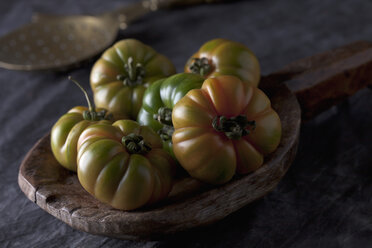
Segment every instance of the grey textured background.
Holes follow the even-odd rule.
[[[372,90],[365,89],[341,104],[302,126],[300,147],[295,161],[285,177],[274,191],[262,199],[242,209],[214,225],[173,236],[159,242],[141,242],[123,241],[89,234],[77,231],[43,211],[25,197],[18,187],[17,180],[19,165],[27,152],[39,138],[49,131],[54,122],[72,106],[85,104],[81,92],[66,79],[69,73],[87,88],[92,61],[78,69],[63,73],[31,73],[11,71],[0,69],[0,247],[310,247],[372,247],[372,131]],[[244,43],[256,53],[261,63],[264,74],[274,71],[294,60],[357,40],[372,40],[372,1],[360,0],[308,0],[304,1],[288,0],[250,0],[153,13],[139,21],[119,35],[118,39],[129,37],[138,39],[150,45],[173,60],[180,72],[187,58],[203,43],[212,38],[223,37]],[[29,21],[33,11],[64,14],[97,13],[115,8],[129,1],[99,0],[84,1],[80,0],[53,1],[31,0],[0,1],[0,36]]]

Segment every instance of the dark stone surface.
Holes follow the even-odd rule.
[[[295,161],[276,190],[262,199],[244,208],[214,225],[173,236],[158,242],[137,242],[117,240],[84,233],[77,231],[43,211],[25,197],[18,187],[17,180],[19,166],[24,156],[37,140],[47,132],[58,118],[73,106],[85,103],[80,91],[67,80],[69,73],[89,89],[89,72],[92,66],[91,62],[78,69],[62,73],[31,73],[11,71],[0,69],[0,213],[0,246],[5,247],[249,247],[372,247],[372,153],[372,97],[371,90],[366,89],[302,126],[299,150]],[[362,0],[348,1],[344,0],[302,1],[251,0],[153,13],[130,27],[117,38],[131,37],[141,40],[172,59],[180,72],[188,57],[204,42],[212,38],[223,37],[244,43],[256,53],[261,63],[264,74],[277,70],[294,60],[357,40],[370,40],[372,36],[371,21],[372,2]],[[97,13],[120,6],[126,1],[83,1],[78,0],[54,1],[28,0],[0,2],[0,36],[21,25],[29,22],[33,11],[42,11],[50,13]]]

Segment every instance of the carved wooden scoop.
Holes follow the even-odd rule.
[[[39,140],[26,156],[20,167],[18,181],[21,189],[29,199],[46,211],[74,228],[91,233],[125,239],[155,239],[165,235],[212,223],[225,217],[231,213],[260,198],[274,189],[289,167],[295,156],[297,148],[301,118],[301,108],[303,117],[307,119],[312,117],[362,88],[372,81],[372,44],[365,42],[357,42],[346,46],[294,62],[277,72],[263,77],[260,86],[270,97],[274,108],[278,113],[282,121],[283,133],[281,143],[276,151],[266,158],[264,165],[253,173],[235,178],[227,184],[217,187],[203,184],[191,178],[183,179],[176,183],[168,199],[157,205],[129,212],[117,210],[105,204],[101,203],[86,192],[81,186],[75,174],[64,169],[54,158],[50,148],[50,139],[49,134]]]

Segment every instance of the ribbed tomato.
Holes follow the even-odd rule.
[[[77,168],[76,157],[77,159],[77,143],[80,136],[83,131],[89,126],[98,123],[106,123],[110,124],[113,122],[107,119],[106,111],[101,109],[97,109],[97,113],[96,117],[92,117],[91,113],[87,107],[81,106],[76,106],[71,109],[65,114],[56,122],[52,128],[51,133],[51,145],[52,151],[57,161],[64,167],[69,170],[76,172]],[[88,115],[83,113],[89,113]]]
[[[111,125],[107,124],[98,124],[90,126],[81,134],[78,143],[78,170],[77,172],[79,180],[84,189],[101,201],[107,203],[116,208],[124,210],[130,210],[138,208],[142,206],[156,202],[166,197],[172,188],[173,178],[175,171],[175,162],[167,152],[162,149],[162,142],[159,136],[151,128],[144,126],[140,126],[137,122],[130,120],[120,120]]]
[[[175,130],[172,137],[174,154],[184,169],[188,171],[191,176],[203,181],[214,184],[222,184],[230,180],[236,172],[243,174],[251,172],[259,168],[263,163],[265,155],[275,151],[281,139],[281,123],[278,114],[273,110],[269,99],[260,89],[253,87],[233,76],[220,76],[215,78],[210,78],[205,81],[201,89],[193,89],[174,106],[173,110],[172,119]]]
[[[200,74],[206,78],[219,76],[222,75],[232,75],[237,77],[241,80],[253,86],[257,86],[260,79],[260,65],[254,53],[246,46],[240,43],[224,39],[216,39],[209,41],[202,45],[198,52],[191,56],[184,68],[185,72]]]
[[[163,148],[169,152],[173,157],[172,142],[173,126],[171,118],[172,114],[172,109],[175,104],[192,89],[196,88],[200,88],[203,83],[204,79],[199,75],[188,73],[178,73],[180,74],[173,75],[167,78],[159,80],[154,83],[146,90],[144,95],[143,104],[138,116],[138,120],[140,124],[148,126],[159,133],[163,141]]]
[[[113,113],[116,120],[123,119],[136,119],[142,104],[142,100],[144,92],[149,85],[159,79],[166,77],[175,73],[175,68],[169,59],[158,53],[150,47],[137,40],[131,39],[126,39],[118,42],[104,52],[100,59],[96,62],[92,69],[90,77],[91,87],[93,91],[95,106],[104,108]]]

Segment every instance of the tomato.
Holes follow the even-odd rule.
[[[83,92],[87,101],[88,107],[78,106],[74,107],[70,110],[57,121],[52,128],[51,133],[51,148],[55,158],[62,166],[69,170],[76,172],[77,168],[76,158],[77,160],[77,142],[82,132],[89,126],[98,123],[106,123],[111,124],[112,114],[108,113],[105,109],[97,108],[97,109],[92,105],[87,93],[83,87],[77,82],[69,77],[69,79],[75,83]]]
[[[101,201],[111,205],[115,208],[125,210],[130,210],[138,208],[142,206],[156,202],[166,197],[172,188],[173,177],[175,168],[175,162],[167,152],[162,149],[162,142],[160,138],[151,128],[144,126],[140,126],[137,122],[130,120],[120,120],[111,125],[104,123],[93,125],[87,128],[81,135],[78,142],[78,178],[84,189]]]
[[[205,43],[201,47],[187,62],[184,69],[185,72],[197,73],[205,77],[205,78],[214,77],[222,75],[232,75],[237,77],[253,86],[257,86],[260,79],[260,65],[254,53],[247,47],[242,44],[224,39],[215,39]]]
[[[95,63],[92,69],[90,77],[91,86],[94,94],[94,101],[97,107],[105,108],[114,114],[115,119],[136,119],[140,108],[142,104],[142,99],[144,92],[149,85],[159,79],[171,75],[175,73],[175,68],[169,59],[162,55],[157,53],[154,49],[134,39],[126,39],[118,42],[104,52],[100,59]]]
[[[76,157],[77,159],[77,143],[80,136],[83,131],[89,126],[98,123],[113,123],[109,120],[110,116],[106,114],[106,110],[98,109],[92,113],[87,107],[80,106],[76,106],[71,109],[56,122],[52,128],[51,133],[51,145],[52,151],[57,161],[64,167],[69,170],[76,172],[77,168]]]
[[[193,177],[212,184],[223,184],[230,180],[235,173],[244,174],[251,172],[257,169],[263,164],[264,156],[274,151],[279,144],[281,137],[281,124],[279,116],[271,107],[270,100],[260,89],[250,86],[233,76],[221,76],[214,78],[209,78],[203,84],[201,89],[193,89],[174,106],[173,110],[172,119],[175,130],[172,138],[173,142],[173,150],[177,159],[185,170]]]
[[[154,83],[146,90],[144,95],[143,104],[138,116],[138,122],[143,125],[149,126],[154,130],[158,132],[163,141],[163,148],[169,152],[174,157],[172,146],[172,135],[174,130],[171,117],[173,107],[189,90],[201,87],[204,80],[201,76],[195,74],[185,73],[181,73],[168,77],[168,78],[159,80]]]

